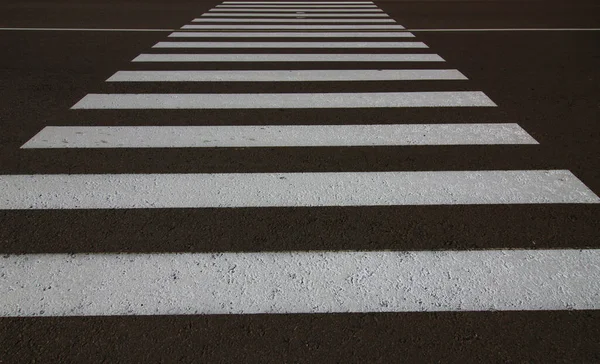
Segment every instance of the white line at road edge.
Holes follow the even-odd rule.
[[[165,29],[155,28],[157,29],[130,29],[108,28],[62,28],[16,27],[9,28],[5,27],[0,29],[0,31],[86,31],[95,32],[93,31],[108,32],[161,32],[184,31],[187,29],[195,29],[185,27],[178,29],[171,28]],[[406,29],[406,31],[417,32],[501,32],[505,31],[508,32],[513,31],[517,32],[538,31],[544,32],[545,31],[600,31],[600,28],[499,28],[495,29],[491,28],[487,29],[483,28],[474,28],[472,29]],[[403,29],[405,28],[399,27],[397,29]],[[212,28],[216,28],[220,26],[215,26]],[[382,28],[373,28],[376,29],[384,29]]]
[[[308,54],[301,53],[289,54],[227,54],[223,53],[213,54],[178,54],[170,53],[168,54],[141,54],[131,61],[134,62],[445,62],[443,58],[435,54],[409,54],[405,53],[399,54]]]
[[[564,250],[417,251],[413,252],[386,251],[221,253],[104,254],[46,254],[6,255],[0,258],[0,313],[1,317],[233,314],[363,313],[370,312],[584,310],[600,310],[600,249]]]
[[[382,206],[423,205],[519,204],[600,203],[600,199],[568,170],[524,170],[520,171],[435,171],[413,172],[334,172],[312,173],[237,173],[177,174],[89,174],[67,175],[0,175],[0,210],[89,209],[215,208],[256,207]]]
[[[450,91],[448,92],[396,92],[340,93],[291,93],[195,94],[88,94],[71,108],[74,109],[279,109],[308,108],[312,109],[343,108],[384,108],[407,107],[496,107],[495,103],[481,91]]]
[[[109,82],[299,82],[338,81],[405,81],[428,80],[468,80],[459,70],[449,69],[407,69],[405,70],[263,70],[199,71],[166,71],[162,70],[156,71],[147,70],[141,71],[118,71],[105,81]]]
[[[406,145],[486,145],[509,144],[538,144],[529,134],[516,124],[398,124],[390,125],[267,125],[247,126],[243,125],[229,126],[159,126],[87,127],[52,126],[46,127],[25,144],[21,148],[192,148],[215,147],[299,147],[336,146],[383,146]]]

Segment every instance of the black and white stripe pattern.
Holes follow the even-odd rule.
[[[573,207],[600,203],[600,199],[568,170],[535,166],[525,160],[521,169],[506,168],[505,159],[520,159],[538,143],[515,122],[445,122],[463,116],[455,110],[476,113],[498,107],[483,91],[471,87],[466,76],[456,69],[444,67],[445,61],[370,2],[225,2],[134,59],[130,69],[119,71],[107,80],[106,92],[88,94],[71,108],[74,116],[87,118],[63,125],[50,125],[25,144],[22,149],[51,151],[57,159],[70,149],[78,153],[68,174],[51,170],[0,176],[0,209],[12,212],[6,219],[27,216],[35,219],[39,231],[26,244],[5,247],[13,254],[0,259],[1,316],[51,316],[387,312],[598,309],[600,253],[595,249],[561,249],[560,240],[533,251],[522,236],[512,235],[510,228],[524,223],[512,214],[517,207],[534,214],[545,210],[565,219]],[[464,224],[464,217],[453,214],[458,209],[500,220],[487,241],[467,241],[463,251],[444,251],[444,240],[451,238],[453,224]],[[85,214],[85,229],[54,245],[35,245],[56,231],[58,219],[68,226]],[[123,150],[141,162],[126,172],[101,162],[104,153]],[[446,170],[443,158],[463,159],[465,149],[480,157],[481,168]],[[137,234],[128,212],[149,222],[145,242],[128,242]],[[400,149],[382,148],[414,148],[411,165],[394,162]],[[176,156],[184,147],[189,158],[176,164],[161,164],[161,156]],[[85,126],[91,120],[119,114],[113,125]],[[82,238],[91,234],[96,243],[71,255]],[[152,232],[169,230],[173,241],[154,241]],[[117,225],[117,232],[101,232],[95,221]],[[360,230],[358,241],[346,241],[343,231]],[[363,156],[365,148],[381,148],[373,161]],[[288,125],[283,115],[299,115],[305,121]],[[252,228],[261,225],[273,234],[266,240]],[[423,122],[418,113],[426,110],[440,119]],[[398,219],[417,228],[406,236],[407,229],[397,228]],[[76,160],[95,159],[94,172]],[[381,170],[381,161],[387,162],[397,170]],[[344,123],[343,117],[354,115],[354,123]],[[572,229],[586,229],[573,222]],[[505,146],[515,148],[506,155]]]

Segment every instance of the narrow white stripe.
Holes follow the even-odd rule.
[[[0,210],[70,209],[206,208],[268,207],[439,205],[502,204],[599,203],[600,199],[570,172],[565,170],[531,171],[446,171],[424,172],[350,172],[328,173],[247,173],[215,174],[127,174],[43,175],[0,175]]]
[[[358,48],[428,48],[424,43],[420,42],[159,42],[152,48],[233,48],[237,49],[242,48],[257,48],[261,49],[268,48]]]
[[[234,22],[243,23],[350,23],[354,24],[359,23],[395,23],[395,20],[391,19],[366,18],[356,19],[304,19],[290,19],[260,18],[199,18],[194,20],[194,22],[221,22],[236,23]]]
[[[141,54],[131,62],[444,62],[444,59],[435,54]]]
[[[311,13],[307,14],[281,13],[277,14],[267,13],[206,13],[200,16],[203,17],[284,17],[307,18],[323,17],[324,18],[333,18],[348,17],[357,18],[352,20],[359,21],[363,20],[358,18],[368,18],[383,17],[388,18],[389,16],[383,13],[366,13],[354,14],[340,13],[318,14]],[[192,21],[197,21],[203,18],[197,18]],[[327,19],[322,21],[328,21]]]
[[[305,9],[313,9],[326,8],[333,9],[340,8],[344,9],[351,8],[367,8],[365,9],[373,8],[377,8],[377,6],[373,4],[367,5],[257,5],[252,4],[248,5],[218,5],[214,8],[222,9],[220,8],[228,8],[232,9],[241,8],[267,8],[286,9],[290,8]]]
[[[407,29],[414,32],[530,32],[557,32],[600,31],[600,28],[500,28],[480,29],[474,28],[472,29]],[[108,28],[51,28],[29,27],[3,27],[0,31],[71,31],[94,32],[169,32],[177,30],[175,29],[166,28],[144,29]],[[273,26],[266,26],[266,28],[262,26],[245,28],[235,25],[234,28],[224,28],[221,26],[211,26],[201,26],[197,28],[192,27],[187,29],[290,29],[285,26],[282,28],[270,28]],[[398,26],[366,26],[364,27],[359,25],[358,28],[342,26],[342,29],[390,29],[388,28],[404,29],[404,27]],[[292,27],[291,29],[314,29],[316,28],[304,28]],[[341,29],[333,27],[328,29]],[[182,29],[186,29],[185,25]]]
[[[334,2],[312,1],[285,1],[281,2],[269,1],[263,2],[243,1],[239,2],[233,1],[226,1],[221,4],[227,5],[228,4],[260,4],[264,5],[279,4],[304,4],[308,5],[319,4],[328,4],[335,5],[346,4],[350,5],[361,4],[371,4],[369,5],[375,4],[371,1],[362,1],[340,2]]]
[[[411,29],[411,31],[428,32],[510,32],[514,31],[519,32],[526,31],[540,31],[544,32],[549,31],[600,31],[600,28],[474,28],[472,29]]]
[[[516,124],[402,124],[398,125],[294,125],[272,126],[263,125],[255,126],[172,126],[86,127],[46,127],[25,144],[21,148],[191,148],[214,147],[296,147],[339,146],[383,146],[406,145],[459,145],[538,144],[531,136]]]
[[[290,108],[371,108],[410,107],[492,107],[496,106],[483,92],[475,91],[454,91],[450,92],[402,92],[380,93],[302,93],[218,94],[88,94],[71,109],[257,109]]]
[[[6,255],[0,258],[0,317],[43,316],[185,315],[204,314],[276,314],[456,311],[600,310],[600,249],[565,250],[414,251],[326,252],[198,253],[128,254],[46,254]]]
[[[174,32],[168,36],[174,38],[180,37],[189,38],[292,38],[296,37],[315,38],[411,38],[415,36],[411,33],[407,32],[330,32],[326,33],[320,32]]]
[[[329,9],[317,8],[319,9],[303,8],[295,8],[273,9],[265,9],[261,8],[257,9],[249,8],[236,8],[232,9],[228,8],[215,8],[210,10],[210,13],[227,12],[225,13],[234,12],[268,12],[283,13],[283,14],[291,12],[303,13],[308,12],[318,12],[325,13],[329,12],[348,13],[360,13],[362,12],[370,14],[373,13],[381,13],[384,11],[376,8],[368,9],[342,9],[344,8]]]
[[[158,28],[152,29],[137,29],[129,28],[131,29],[121,28],[44,28],[36,27],[32,28],[26,27],[16,27],[14,28],[0,28],[0,31],[73,31],[96,32],[164,32],[173,31],[176,29],[168,29],[170,28],[162,29]]]
[[[349,70],[264,70],[257,71],[253,70],[207,71],[119,71],[105,81],[110,82],[293,82],[300,81],[304,82],[319,81],[392,81],[437,80],[468,80],[459,70],[437,70],[431,69],[419,70],[415,69],[405,70]]]
[[[379,30],[402,29],[406,29],[401,25],[270,25],[266,24],[262,25],[245,25],[238,24],[234,25],[185,25],[180,29],[219,29],[223,30],[227,29],[232,30],[242,30],[263,29],[310,30]]]

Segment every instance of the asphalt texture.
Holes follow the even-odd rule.
[[[0,174],[85,173],[196,173],[568,169],[593,191],[600,195],[600,31],[413,32],[429,48],[405,53],[437,53],[447,63],[326,63],[197,64],[130,63],[140,53],[186,53],[181,50],[150,49],[157,41],[166,41],[167,32],[0,31],[0,170]],[[600,363],[600,314],[596,311],[472,312],[378,314],[347,314],[28,318],[0,318],[0,363],[47,362],[566,362]],[[466,250],[512,248],[600,248],[600,205],[482,205],[478,206],[442,206],[113,210],[0,211],[0,254],[33,253],[172,252],[244,252],[318,250]],[[19,148],[46,125],[99,126],[151,125],[362,124],[369,123],[519,123],[540,145],[370,147],[23,150]],[[201,93],[425,91],[483,90],[499,107],[495,108],[261,110],[68,110],[87,93]],[[407,29],[458,28],[600,28],[600,5],[593,1],[384,1],[375,3]],[[4,1],[0,6],[0,27],[121,28],[178,29],[220,2],[188,1],[51,1]],[[468,77],[469,81],[257,83],[139,83],[113,84],[103,82],[118,70],[203,69],[343,69],[456,68]],[[290,50],[263,50],[251,53],[286,53]],[[338,50],[342,53],[368,53],[374,50]],[[196,49],[189,53],[210,53],[215,51]],[[303,53],[321,53],[317,50],[298,50]]]

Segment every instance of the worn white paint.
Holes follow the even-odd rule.
[[[420,42],[327,42],[323,41],[305,42],[214,42],[190,42],[183,41],[179,42],[159,42],[152,48],[231,48],[235,49],[244,48],[256,48],[260,49],[269,48],[302,48],[327,49],[336,48],[340,49],[345,48],[355,48],[359,49],[368,48],[390,48],[394,49],[415,48],[429,48],[424,43]]]
[[[247,5],[239,4],[241,5],[218,5],[214,8],[219,9],[244,9],[251,8],[264,9],[262,8],[289,9],[299,10],[306,9],[346,9],[350,8],[367,9],[377,8],[377,6],[373,4],[369,5],[309,5],[257,5],[253,4]]]
[[[196,22],[221,22],[236,23],[234,22],[243,23],[350,23],[354,24],[359,23],[395,23],[395,20],[391,19],[368,18],[354,19],[308,19],[304,18],[300,19],[291,19],[261,18],[198,18],[193,20]]]
[[[267,109],[290,108],[382,108],[405,107],[493,107],[497,106],[481,91],[451,91],[447,92],[384,92],[354,93],[273,93],[237,94],[190,94],[88,94],[71,108],[75,109]]]
[[[141,54],[131,61],[134,62],[444,62],[443,58],[435,54],[408,54],[404,53],[400,54],[308,54],[304,53],[284,54],[226,54],[222,53],[214,54],[170,54]]]
[[[361,25],[357,24],[339,25],[271,25],[267,24],[259,25],[244,25],[240,24],[232,25],[196,25],[185,25],[180,28],[184,30],[193,29],[230,30],[249,30],[262,29],[269,30],[267,29],[288,30],[381,30],[402,29],[406,29],[401,25]]]
[[[83,127],[55,126],[46,127],[21,147],[26,148],[190,148],[213,147],[308,147],[331,146],[383,146],[406,145],[453,145],[538,144],[531,136],[516,124],[398,124],[394,125],[307,125],[207,126],[141,126],[105,127],[87,126]]]
[[[233,1],[226,1],[221,3],[224,5],[235,4],[240,4],[245,5],[249,4],[266,5],[279,5],[292,4],[297,5],[295,4],[312,5],[322,4],[335,5],[347,5],[368,4],[372,5],[375,4],[371,1],[352,1],[348,2],[340,1],[333,2],[313,1],[285,1],[281,2],[273,1],[260,2],[248,1],[243,1],[239,2]]]
[[[210,12],[201,15],[201,17],[281,17],[304,18],[341,18],[345,17],[358,18],[375,18],[380,17],[385,18],[389,18],[388,14],[382,13],[328,13],[326,14],[316,13],[267,13],[215,13]],[[201,20],[203,18],[199,18],[192,20],[195,21]],[[353,19],[360,22],[363,19]],[[322,20],[326,22],[330,20]]]
[[[570,172],[565,170],[527,170],[523,171],[455,171],[411,172],[347,172],[299,173],[154,174],[0,175],[0,210],[86,209],[195,208],[356,206],[433,205],[583,203],[599,203],[600,199]]]
[[[404,81],[427,80],[468,80],[465,76],[457,70],[450,69],[446,70],[427,69],[421,70],[416,69],[396,70],[371,70],[351,69],[349,70],[261,70],[197,71],[152,71],[148,70],[140,71],[119,71],[106,80],[109,82],[291,82],[338,81]]]
[[[188,38],[294,38],[298,37],[307,38],[411,38],[415,36],[409,32],[191,32],[187,32],[174,32],[168,36],[172,38],[179,38],[183,37]]]
[[[363,8],[368,9],[377,8],[377,6],[373,4],[369,5],[305,5],[254,5],[256,4],[245,5],[239,4],[241,5],[218,5],[214,8],[219,9],[227,8],[225,9],[238,9],[255,8],[260,9],[265,8],[286,9],[299,9],[297,10],[306,9],[341,9],[356,8],[361,9]]]
[[[242,12],[252,12],[275,13],[286,13],[295,12],[300,14],[305,13],[311,13],[315,12],[320,13],[363,13],[367,14],[376,13],[381,13],[384,11],[375,7],[369,8],[359,8],[357,9],[339,8],[278,8],[274,9],[270,8],[229,8],[215,7],[208,12],[213,13],[219,13]]]
[[[218,253],[108,254],[47,254],[5,255],[0,258],[0,317],[53,316],[174,315],[209,314],[277,314],[452,311],[600,310],[600,249],[569,250],[414,251],[410,252],[386,251]]]

